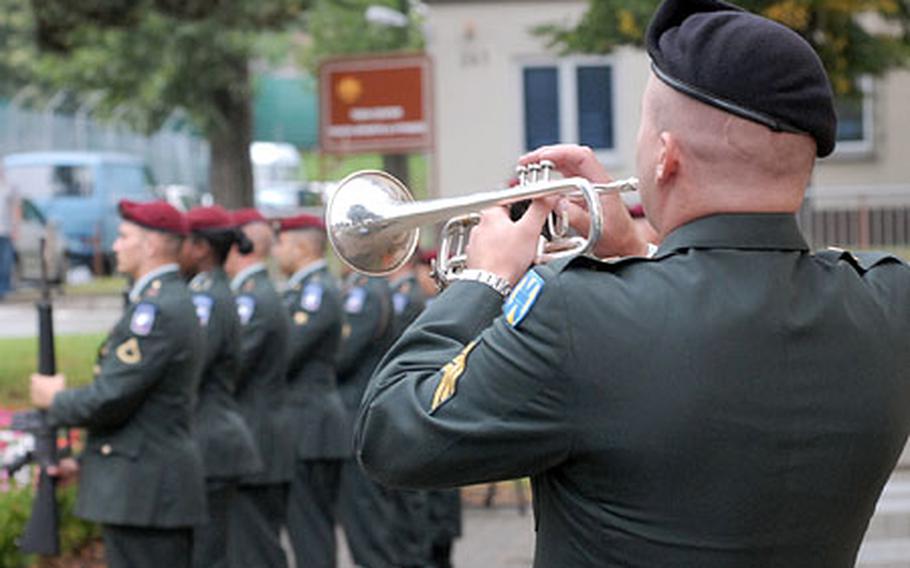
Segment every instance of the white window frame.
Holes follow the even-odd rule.
[[[861,140],[838,141],[831,158],[861,158],[871,156],[874,150],[874,141],[876,132],[874,123],[875,111],[874,103],[875,83],[871,76],[864,76],[859,79],[859,88],[862,94],[862,122],[863,134]]]
[[[559,98],[559,115],[560,129],[559,138],[562,143],[579,143],[578,116],[577,68],[587,66],[607,66],[611,68],[612,106],[613,149],[595,149],[595,154],[601,163],[608,165],[614,165],[620,162],[618,107],[619,97],[617,71],[619,67],[614,56],[577,55],[562,57],[543,56],[537,57],[525,57],[517,60],[516,71],[521,103],[517,110],[519,114],[518,122],[521,127],[521,152],[527,151],[524,147],[527,128],[524,110],[524,69],[531,67],[555,67],[557,71],[557,79]]]

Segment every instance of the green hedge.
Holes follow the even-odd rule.
[[[18,550],[17,540],[22,533],[30,513],[33,494],[33,490],[29,488],[19,488],[0,493],[0,566],[7,568],[27,568],[34,565],[37,559],[34,555],[24,555]],[[100,536],[100,529],[95,525],[77,518],[73,515],[76,491],[74,485],[56,491],[60,508],[60,528],[61,550],[63,554],[69,554],[79,550]]]

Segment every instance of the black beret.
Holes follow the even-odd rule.
[[[837,123],[831,86],[820,59],[808,42],[789,28],[719,0],[665,0],[655,13],[647,32],[646,42],[655,75],[671,87],[702,102],[776,130],[810,135],[816,140],[818,157],[828,156],[834,149]]]

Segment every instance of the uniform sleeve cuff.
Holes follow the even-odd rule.
[[[503,299],[501,295],[492,288],[480,282],[464,280],[452,282],[427,308],[421,319],[426,319],[454,321],[456,325],[458,339],[465,343],[476,338],[480,332],[490,326],[493,320],[501,314]]]

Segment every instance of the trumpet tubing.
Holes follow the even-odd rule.
[[[523,200],[552,195],[583,195],[591,211],[599,210],[598,194],[637,190],[637,179],[631,178],[607,184],[593,184],[586,179],[577,177],[554,180],[537,181],[507,189],[481,192],[468,195],[415,202],[405,185],[388,173],[377,170],[364,170],[353,173],[342,180],[331,197],[325,212],[325,222],[330,243],[342,261],[358,272],[376,276],[391,273],[407,262],[417,247],[420,226],[430,225],[497,205],[506,205]],[[600,232],[598,227],[596,237],[588,241],[596,242]]]

